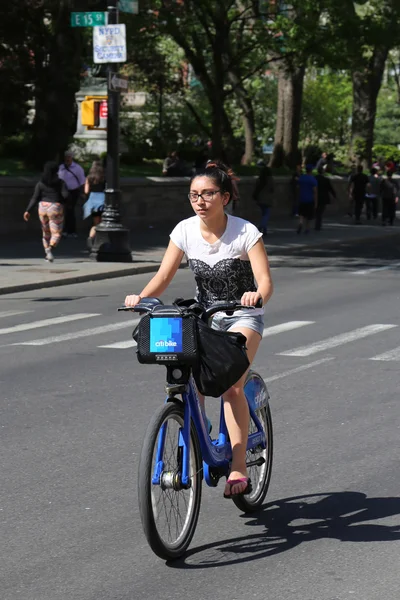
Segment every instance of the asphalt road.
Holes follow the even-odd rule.
[[[275,292],[266,312],[267,333],[253,365],[268,382],[275,433],[275,455],[272,480],[265,510],[253,517],[242,516],[231,502],[222,499],[222,486],[211,490],[205,487],[198,528],[186,558],[168,565],[152,554],[142,534],[136,499],[137,465],[144,431],[153,411],[163,399],[164,368],[139,365],[129,344],[134,316],[115,312],[127,292],[140,290],[148,275],[17,294],[0,297],[0,431],[1,475],[0,498],[0,599],[10,600],[155,600],[159,598],[237,600],[244,598],[285,600],[397,600],[400,596],[400,492],[399,465],[400,415],[399,407],[400,365],[399,279],[400,237],[371,245],[367,243],[301,251],[271,252]],[[190,272],[180,271],[165,298],[193,295]],[[208,401],[209,415],[216,420],[217,402]]]

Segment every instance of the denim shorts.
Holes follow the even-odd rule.
[[[233,328],[242,327],[248,328],[259,333],[262,337],[264,328],[264,314],[254,315],[236,315],[228,316],[224,313],[217,313],[212,319],[211,328],[221,331],[228,331]]]

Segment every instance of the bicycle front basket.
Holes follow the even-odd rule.
[[[163,306],[161,310],[142,317],[137,330],[134,335],[137,342],[137,356],[140,363],[169,365],[174,364],[195,365],[198,359],[195,326],[195,316],[181,314],[175,307]]]

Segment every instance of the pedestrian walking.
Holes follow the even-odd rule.
[[[273,202],[274,182],[271,168],[266,165],[263,161],[259,161],[258,164],[260,171],[253,195],[253,198],[258,205],[261,211],[261,218],[259,226],[259,230],[263,235],[267,235],[267,230],[270,212]]]
[[[298,180],[299,198],[299,205],[298,210],[300,218],[300,222],[297,229],[297,233],[300,234],[303,228],[303,224],[305,227],[304,233],[309,234],[310,221],[314,219],[315,210],[317,206],[317,180],[312,174],[313,166],[309,164],[306,167],[306,173],[301,175]]]
[[[363,169],[362,165],[358,165],[356,174],[352,178],[350,185],[350,197],[352,197],[354,201],[355,219],[355,224],[361,224],[361,215],[364,205],[369,179],[367,175],[363,173]]]
[[[88,247],[91,251],[93,245],[96,233],[96,227],[100,224],[105,203],[105,175],[103,167],[100,161],[94,161],[91,167],[85,182],[84,191],[87,197],[88,198],[83,207],[83,218],[86,219],[92,216],[92,226],[89,233],[88,242]]]
[[[328,156],[326,152],[322,152],[321,156],[317,162],[316,165],[316,169],[318,170],[322,167],[324,171],[326,169],[328,162]]]
[[[353,180],[353,179],[357,173],[357,169],[355,164],[353,164],[348,175],[347,182],[347,193],[349,200],[349,205],[347,214],[349,217],[353,217],[354,211],[354,201],[353,197],[351,193],[351,187]]]
[[[330,177],[325,176],[323,167],[318,168],[318,173],[316,177],[317,183],[317,205],[315,215],[315,230],[320,231],[322,228],[322,223],[323,215],[325,211],[326,207],[331,201],[331,197],[336,198],[336,193],[329,178]]]
[[[30,219],[32,209],[38,204],[38,213],[42,228],[42,239],[45,252],[45,259],[50,262],[54,261],[53,251],[56,247],[61,239],[64,216],[64,206],[68,193],[65,185],[58,175],[58,166],[56,162],[47,162],[44,167],[43,173],[39,182],[37,183],[32,197],[23,216],[26,222]]]
[[[396,204],[398,203],[399,189],[397,181],[393,179],[393,172],[388,170],[386,179],[382,179],[380,190],[382,199],[382,225],[385,226],[388,224],[393,226],[396,212]]]
[[[302,173],[302,165],[296,165],[295,171],[292,175],[290,180],[290,184],[292,203],[292,216],[298,216],[298,205],[299,199],[298,180]]]
[[[371,215],[375,221],[378,215],[378,209],[382,179],[379,175],[377,169],[373,167],[370,172],[369,181],[367,186],[366,201],[366,206],[367,220],[371,220]]]
[[[73,160],[74,156],[71,151],[67,151],[64,156],[64,162],[60,165],[58,173],[59,176],[64,182],[68,191],[68,196],[65,205],[65,213],[64,230],[63,235],[66,237],[77,237],[76,228],[76,217],[75,213],[77,203],[82,193],[85,182],[85,176],[83,168],[78,163]]]

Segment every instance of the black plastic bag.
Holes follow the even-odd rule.
[[[246,350],[246,337],[241,333],[217,331],[213,329],[201,320],[196,320],[199,361],[193,368],[193,375],[198,389],[203,395],[215,397],[219,397],[242,377],[250,365]]]

